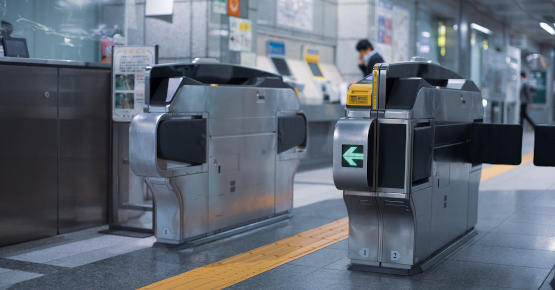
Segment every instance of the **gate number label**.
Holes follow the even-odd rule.
[[[393,250],[392,249],[390,257],[391,261],[399,261],[400,259],[400,255],[399,251]]]
[[[367,258],[369,255],[369,249],[367,248],[362,248],[359,250],[359,254],[362,258],[363,257]]]
[[[362,145],[349,145],[343,144],[342,147],[342,167],[350,167],[361,168],[363,167],[364,153],[364,146]]]

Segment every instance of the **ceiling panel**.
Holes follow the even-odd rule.
[[[523,32],[531,38],[541,43],[549,43],[555,46],[555,36],[552,36],[539,27],[539,22],[544,21],[553,24],[555,21],[555,0],[468,0],[480,10],[486,10],[499,20],[503,21],[513,28]]]

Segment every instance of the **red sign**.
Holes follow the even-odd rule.
[[[228,0],[227,3],[227,14],[230,16],[240,17],[240,0]]]

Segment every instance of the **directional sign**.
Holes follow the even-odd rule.
[[[362,145],[351,145],[343,144],[342,147],[342,167],[350,167],[361,168],[363,167],[364,153],[364,146]]]

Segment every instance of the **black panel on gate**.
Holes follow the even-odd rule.
[[[306,145],[306,120],[304,116],[300,115],[296,115],[292,116],[284,116],[278,117],[278,154],[296,146]]]
[[[423,79],[417,78],[403,78],[394,80],[388,90],[387,95],[388,96],[386,106],[387,109],[411,109],[414,105],[417,95],[421,88],[426,87],[432,87],[432,85]]]
[[[170,119],[160,121],[158,128],[157,140],[158,146],[157,150],[158,157],[162,159],[194,164],[201,164],[206,162],[206,119]]]
[[[374,142],[376,131],[376,122],[375,120],[371,123],[368,136],[367,163],[367,181],[370,188],[374,187],[374,179],[373,181],[374,175],[374,155],[375,151],[374,147]]]
[[[534,165],[539,166],[555,166],[555,126],[543,125],[538,125],[533,129],[535,130],[534,157]]]
[[[378,163],[378,187],[395,188],[404,188],[405,170],[406,135],[406,124],[378,124],[379,132]]]
[[[483,163],[496,164],[520,165],[522,157],[522,127],[518,125],[472,123],[469,132],[470,137],[469,154],[469,159],[470,163],[477,164]]]
[[[432,127],[418,127],[414,129],[413,144],[413,169],[412,176],[413,184],[418,182],[423,181],[431,176],[432,155],[433,137],[433,132]]]
[[[291,73],[288,65],[285,59],[286,58],[275,57],[271,57],[271,59],[279,74],[283,76],[291,76]]]

